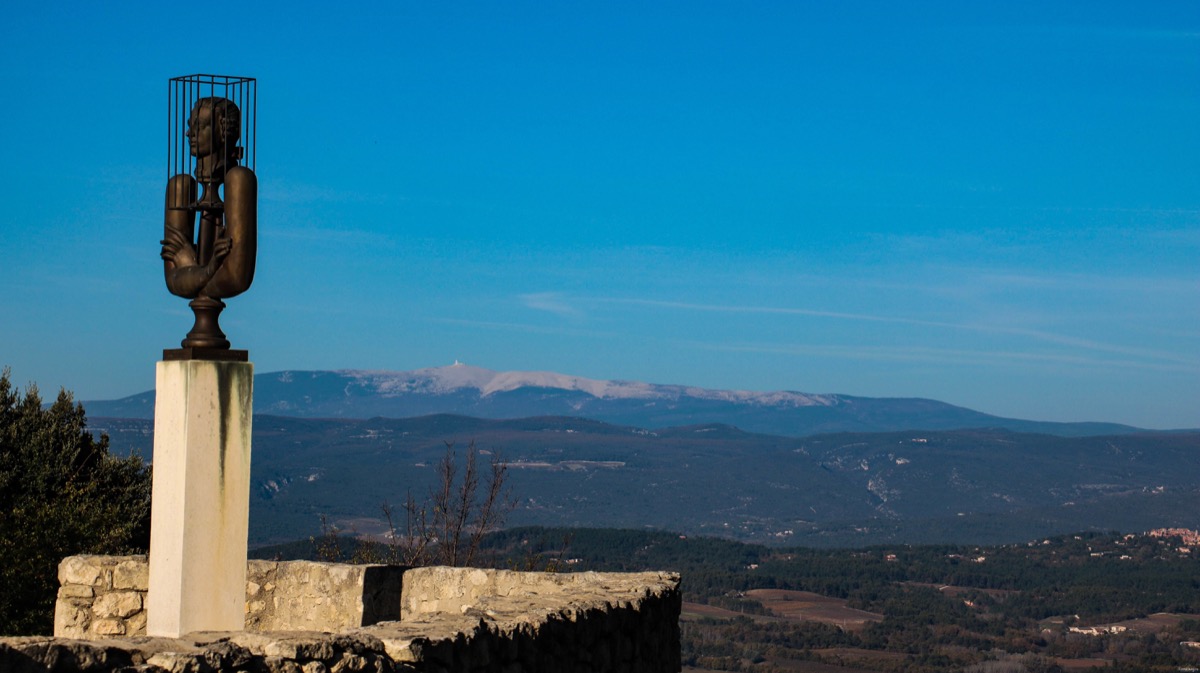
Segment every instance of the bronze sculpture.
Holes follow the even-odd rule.
[[[227,350],[231,345],[218,326],[218,317],[225,304],[220,300],[241,294],[252,284],[255,269],[257,242],[257,180],[253,170],[238,164],[244,151],[238,144],[241,138],[242,114],[237,105],[227,97],[211,96],[197,99],[188,116],[186,137],[191,157],[195,160],[194,176],[181,172],[168,179],[161,255],[167,287],[172,294],[193,300],[189,304],[195,314],[195,324],[181,344],[186,352],[180,357],[191,357],[199,350]]]

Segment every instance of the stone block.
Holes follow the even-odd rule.
[[[92,624],[92,632],[98,635],[106,636],[125,635],[126,631],[125,625],[122,620],[113,618],[96,619]]]
[[[90,629],[91,615],[90,602],[82,602],[60,599],[56,603],[54,621],[54,634],[59,637],[66,638],[86,638]]]
[[[143,556],[142,560],[128,559],[117,563],[112,572],[112,588],[119,590],[124,589],[129,590],[146,591],[148,587],[149,567]]]
[[[331,668],[331,673],[360,673],[368,670],[369,662],[367,658],[358,655],[350,654],[343,654]]]
[[[140,593],[129,591],[124,592],[114,592],[103,595],[96,599],[92,606],[92,612],[98,617],[107,617],[126,618],[141,610],[143,606],[143,599]]]
[[[286,659],[329,659],[334,656],[335,652],[332,642],[321,634],[296,634],[268,642],[262,650],[263,655],[279,657]]]
[[[92,556],[71,556],[63,560],[59,565],[58,576],[60,585],[71,585],[102,586],[103,572],[98,557]]]
[[[303,669],[297,662],[275,656],[268,656],[263,659],[263,665],[269,673],[304,673]]]
[[[154,654],[147,659],[147,664],[163,669],[169,673],[206,673],[212,669],[204,657],[194,653],[180,652],[160,652]]]
[[[146,634],[147,614],[145,610],[143,610],[130,616],[126,621],[126,636],[140,636]]]
[[[75,598],[90,599],[94,597],[95,593],[95,589],[90,586],[85,586],[74,584],[61,586],[58,591],[57,597],[61,599],[68,598]]]

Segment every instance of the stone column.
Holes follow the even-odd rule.
[[[174,638],[193,631],[242,631],[245,606],[251,440],[253,364],[246,362],[198,360],[169,360],[157,362],[149,590],[147,597],[147,634]]]

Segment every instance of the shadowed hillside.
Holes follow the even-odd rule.
[[[1200,434],[1174,433],[1071,438],[990,430],[834,434],[795,438],[750,433],[718,424],[651,430],[559,416],[498,421],[441,414],[409,419],[325,420],[259,415],[254,420],[251,538],[257,544],[312,535],[322,514],[340,526],[369,534],[384,532],[380,503],[400,504],[409,491],[422,497],[434,483],[436,463],[450,441],[504,457],[517,507],[508,521],[515,525],[650,527],[774,543],[847,546],[883,542],[997,542],[1077,530],[1139,530],[1168,525],[1194,526],[1194,503],[1200,495]],[[95,418],[91,429],[112,435],[113,450],[151,452],[150,421]]]

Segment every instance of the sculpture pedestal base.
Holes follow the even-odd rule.
[[[253,364],[247,362],[182,360],[157,362],[149,589],[146,601],[148,635],[176,637],[195,631],[241,631],[244,625],[251,441]]]
[[[219,327],[219,315],[226,305],[220,300],[201,295],[189,302],[189,306],[193,310],[195,321],[192,329],[180,345],[185,349],[228,349],[231,345]]]

